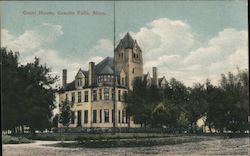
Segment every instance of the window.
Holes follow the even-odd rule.
[[[88,123],[88,110],[85,110],[84,113],[84,123]]]
[[[93,123],[97,123],[97,110],[93,110],[93,119],[92,117]]]
[[[106,109],[104,111],[104,122],[107,123],[109,122],[109,111],[110,110]]]
[[[97,101],[97,90],[93,90],[93,101]]]
[[[102,123],[102,110],[99,110],[99,122]]]
[[[110,82],[111,80],[111,79],[110,75],[107,75],[107,81]]]
[[[104,100],[109,100],[109,88],[104,88]]]
[[[125,108],[122,112],[122,123],[124,123],[125,113]]]
[[[74,124],[75,115],[73,110],[72,112],[71,110],[70,117],[70,123],[73,124]]]
[[[108,81],[107,80],[107,75],[104,75],[104,82]]]
[[[71,99],[72,103],[75,103],[75,92],[72,92],[71,95]]]
[[[81,103],[81,92],[78,92],[78,103]]]
[[[77,126],[79,127],[80,126],[81,127],[82,126],[81,121],[81,115],[82,117],[81,111],[77,111]]]
[[[66,96],[65,99],[65,100],[68,105],[68,94],[64,95]]]
[[[125,111],[126,115],[125,113],[126,119],[125,123],[128,123],[129,116],[128,118],[127,114],[127,110]]]
[[[88,91],[85,91],[84,94],[84,102],[88,102]]]
[[[99,89],[99,100],[102,100],[102,89]]]
[[[114,122],[115,118],[114,113],[114,109],[112,109],[112,124]]]
[[[118,90],[118,101],[121,101],[121,90]]]
[[[115,96],[113,95],[115,94],[115,90],[113,88],[112,91],[112,99],[113,101]]]
[[[125,80],[123,76],[122,81],[122,85],[125,85]]]
[[[79,78],[77,80],[77,86],[82,86],[82,80],[83,79]]]
[[[136,56],[135,52],[133,55],[134,59]]]
[[[119,109],[118,114],[118,123],[120,123],[121,111]]]
[[[133,67],[132,72],[133,74],[135,71]]]

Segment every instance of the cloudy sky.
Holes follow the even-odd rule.
[[[167,79],[174,77],[188,85],[198,82],[204,82],[207,78],[211,79],[213,83],[217,84],[221,73],[225,73],[231,71],[236,71],[237,66],[241,69],[248,69],[248,38],[247,15],[247,0],[236,0],[234,1],[164,1],[152,2],[148,1],[140,2],[116,2],[115,27],[116,45],[126,32],[130,32],[133,38],[137,40],[143,52],[144,66],[144,72],[151,72],[152,65],[158,67],[160,76],[165,75]],[[61,70],[65,68],[68,69],[68,80],[72,81],[79,68],[87,69],[89,60],[97,63],[107,56],[113,56],[114,16],[114,11],[113,2],[109,1],[95,2],[82,1],[74,2],[28,2],[0,2],[1,26],[1,46],[20,52],[20,63],[23,64],[33,61],[35,56],[39,57],[42,63],[45,63],[52,68],[52,73],[61,76]],[[59,15],[59,12],[76,12],[81,11],[83,15]],[[39,11],[48,12],[53,12],[55,15],[38,15]],[[36,15],[27,15],[27,12],[36,12]],[[100,14],[92,14],[94,10]]]

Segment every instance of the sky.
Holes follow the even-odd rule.
[[[114,14],[114,2],[110,1],[93,2],[87,1],[55,2],[49,1],[31,2],[33,1],[20,2],[0,1],[1,27],[1,46],[15,51],[19,51],[20,55],[20,64],[25,64],[33,61],[35,56],[39,57],[42,63],[50,67],[53,75],[62,76],[62,69],[68,69],[68,82],[73,80],[79,68],[88,70],[88,62],[93,61],[97,63],[107,56],[113,56],[114,22],[115,20],[115,43],[117,44],[126,32],[130,32],[133,38],[137,40],[143,52],[144,73],[152,73],[152,66],[158,67],[159,76],[165,76],[168,80],[173,77],[189,86],[198,82],[203,83],[208,77],[214,84],[218,84],[221,73],[236,72],[236,67],[243,69],[248,69],[248,47],[247,4],[247,0],[217,1],[125,1],[115,2],[115,17]],[[83,14],[77,14],[78,10]],[[38,13],[43,11],[43,15]]]

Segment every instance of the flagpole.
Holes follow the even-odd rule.
[[[112,115],[113,121],[113,132],[115,135],[116,121],[116,74],[115,61],[114,63],[115,59],[114,61],[115,58],[113,58],[114,73],[113,80],[114,81],[113,84],[113,117]],[[113,44],[113,51],[115,54],[115,0],[112,2],[114,2],[113,5],[114,12],[113,16],[114,14],[114,20],[113,18],[114,22],[114,29]]]

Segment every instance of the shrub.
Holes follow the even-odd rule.
[[[26,138],[22,137],[15,137],[7,135],[2,135],[2,143],[5,144],[16,144],[27,143],[31,143],[35,141],[31,140],[30,140]]]

